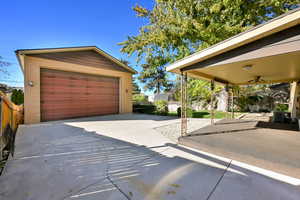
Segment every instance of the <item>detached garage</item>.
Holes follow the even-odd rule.
[[[94,46],[88,47],[57,48],[49,49],[33,49],[17,50],[16,53],[24,74],[24,86],[25,90],[24,107],[24,117],[25,123],[37,123],[42,121],[46,121],[66,119],[93,116],[110,114],[127,113],[132,112],[132,76],[136,71]]]

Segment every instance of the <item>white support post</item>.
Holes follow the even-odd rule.
[[[294,119],[297,117],[297,100],[298,92],[299,88],[298,83],[297,81],[293,81],[295,82],[291,83],[290,92],[290,98],[289,107],[289,111],[291,114],[291,118]]]

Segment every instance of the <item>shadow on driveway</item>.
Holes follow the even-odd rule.
[[[98,133],[69,125],[62,122],[48,123],[29,126],[20,126],[16,140],[16,148],[15,157],[10,159],[0,180],[0,194],[1,200],[13,199],[18,200],[28,199],[33,200],[62,199],[106,199],[111,200],[134,199],[139,200],[198,199],[296,199],[300,196],[299,185],[293,185],[279,181],[233,165],[229,162],[218,159],[168,143],[162,146],[145,147],[102,135]],[[186,154],[198,157],[201,161],[197,162],[184,156]],[[152,149],[166,146],[159,154]]]

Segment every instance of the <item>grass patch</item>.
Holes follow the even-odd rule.
[[[211,114],[210,111],[206,110],[202,110],[204,111],[194,111],[192,115],[192,118],[211,118]],[[221,119],[226,118],[226,116],[230,117],[231,115],[231,113],[219,111],[215,111],[214,114],[214,118],[217,119]],[[169,112],[168,116],[177,116],[177,112]],[[236,118],[237,117],[243,113],[238,112],[234,112]]]

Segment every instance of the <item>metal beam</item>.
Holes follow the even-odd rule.
[[[187,73],[185,72],[181,72],[181,136],[186,136],[187,134]]]
[[[232,86],[231,91],[231,118],[234,119],[234,90]]]
[[[214,93],[215,85],[214,80],[211,80],[211,125],[214,125],[214,101],[213,103],[214,99]]]
[[[226,97],[226,119],[229,119],[230,105],[230,96],[229,85],[227,84],[225,85]]]
[[[208,75],[198,71],[194,70],[191,71],[188,71],[190,77],[191,77],[204,80],[211,81],[209,80],[214,80],[216,84],[217,83],[224,85],[228,84],[230,83],[222,79]]]

